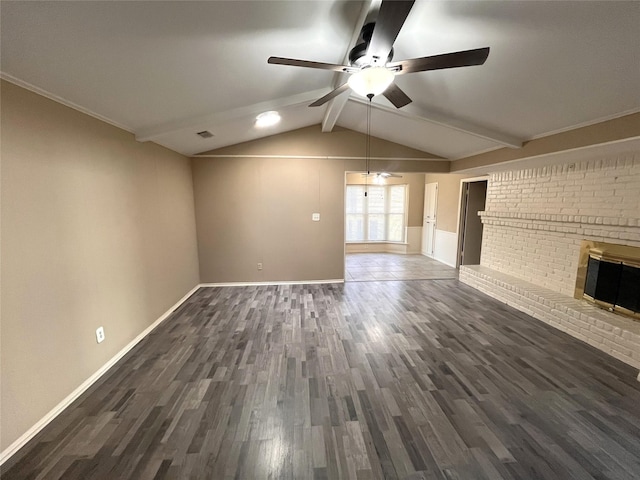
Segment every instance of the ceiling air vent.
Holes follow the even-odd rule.
[[[203,131],[197,132],[197,136],[198,135],[203,138],[211,138],[214,136],[211,132],[204,130],[206,131]]]

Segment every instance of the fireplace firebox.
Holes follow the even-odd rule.
[[[640,265],[633,260],[609,255],[599,250],[591,250],[589,254],[586,277],[583,294],[584,298],[612,311],[640,318]]]

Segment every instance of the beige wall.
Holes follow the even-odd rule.
[[[343,278],[343,238],[344,170],[342,162],[329,160],[240,158],[193,159],[194,186],[201,278],[204,283],[319,280]],[[312,213],[320,213],[320,222],[312,222]],[[263,270],[257,270],[257,263],[263,263]]]
[[[335,127],[331,133],[322,133],[320,124],[311,126],[256,140],[221,148],[205,153],[223,155],[262,155],[293,156],[302,155],[306,156],[361,157],[365,154],[366,144],[366,135],[340,127]],[[418,150],[371,136],[371,158],[405,159],[403,158],[420,160],[416,164],[421,168],[431,164],[435,165],[436,171],[449,171],[449,161],[425,162],[425,159],[442,159],[436,155]],[[373,160],[372,169],[381,169],[379,161]],[[363,161],[357,164],[358,169],[363,165]],[[443,165],[446,170],[440,170]]]
[[[323,280],[344,278],[344,196],[345,172],[364,169],[364,159],[347,158],[364,152],[364,135],[344,129],[329,134],[321,133],[319,125],[209,152],[213,157],[193,158],[193,173],[201,280],[208,283],[239,282]],[[387,156],[373,167],[391,171],[448,170],[448,162],[399,159],[424,157],[425,153],[378,139],[372,139],[374,155]],[[312,222],[311,217],[314,212],[321,213],[320,222]],[[419,192],[422,187],[414,189],[414,196],[424,196]],[[257,263],[263,263],[263,271],[257,270]]]
[[[392,177],[385,179],[385,184],[404,184],[408,185],[409,196],[408,200],[407,227],[422,226],[423,219],[424,197],[424,182],[425,174],[419,173],[401,173],[402,178]],[[347,173],[347,184],[365,184],[365,177],[360,173]]]
[[[461,180],[469,177],[469,175],[449,174],[425,174],[425,183],[438,183],[438,192],[436,218],[436,228],[440,230],[456,233],[459,221],[458,211],[460,200],[460,186]]]
[[[199,283],[191,173],[189,159],[153,144],[138,144],[130,134],[4,81],[1,86],[2,115],[1,174],[2,261],[1,344],[1,447],[3,451],[189,291]],[[105,328],[106,340],[97,345],[94,331],[101,325]]]

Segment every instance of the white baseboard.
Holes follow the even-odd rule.
[[[458,237],[456,233],[435,229],[434,253],[432,258],[454,268],[456,267]]]
[[[276,281],[254,282],[236,282],[214,283],[203,283],[198,286],[200,287],[227,287],[250,286],[279,285],[291,285],[314,284],[344,283],[344,279],[327,279],[325,280],[315,280],[293,281]]]
[[[4,464],[10,458],[54,419],[65,409],[97,381],[112,367],[144,338],[167,318],[201,287],[220,287],[243,286],[302,284],[315,284],[344,283],[344,279],[329,279],[325,280],[288,281],[276,282],[249,282],[227,283],[206,283],[198,284],[160,317],[145,329],[106,363],[94,373],[28,430],[8,447],[0,453],[0,465]]]
[[[175,304],[171,307],[160,317],[145,329],[106,363],[43,417],[34,425],[8,447],[4,451],[0,452],[0,465],[2,465],[64,410],[98,380],[113,366],[145,337],[169,316],[194,293],[201,287],[200,283],[191,290]]]

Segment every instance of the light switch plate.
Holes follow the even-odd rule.
[[[312,221],[320,221],[320,213],[312,213]]]

